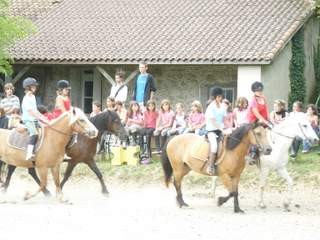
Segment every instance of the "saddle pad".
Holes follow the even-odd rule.
[[[204,138],[200,139],[202,140],[197,140],[193,145],[190,150],[190,153],[192,157],[203,161],[208,161],[209,155],[209,142]],[[223,150],[223,146],[225,142],[226,138],[226,136],[223,140],[218,142],[218,159],[222,156]]]
[[[26,152],[29,139],[28,131],[20,132],[15,129],[13,129],[9,135],[7,144],[11,147],[21,150],[25,150]],[[38,128],[39,135],[38,140],[35,147],[35,152],[37,152],[41,146],[43,141],[43,135],[45,134],[42,134],[44,130],[42,126],[41,128]]]

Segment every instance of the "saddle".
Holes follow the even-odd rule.
[[[190,153],[193,158],[207,162],[209,159],[209,150],[210,148],[208,140],[204,137],[200,140],[195,142],[190,150]],[[223,137],[222,139],[218,138],[218,147],[217,158],[218,160],[216,164],[217,165],[220,163],[222,158],[221,158],[224,152],[224,149],[227,137]]]
[[[7,144],[11,147],[21,150],[26,151],[29,140],[29,136],[27,131],[18,131],[17,129],[13,129],[10,133],[7,142]],[[44,135],[44,131],[43,127],[39,127],[41,128],[38,128],[38,133],[39,133],[37,142],[35,147],[35,151],[33,152],[37,152],[40,148],[42,144]]]

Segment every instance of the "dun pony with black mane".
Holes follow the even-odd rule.
[[[266,154],[270,154],[271,148],[267,140],[266,131],[262,126],[247,124],[235,130],[222,144],[222,148],[217,161],[217,174],[229,192],[229,195],[225,197],[219,197],[218,202],[219,207],[229,199],[229,198],[234,197],[234,212],[244,212],[239,208],[238,193],[238,187],[240,176],[245,166],[245,157],[251,144],[258,146],[259,150]],[[203,137],[193,134],[183,134],[174,137],[168,141],[166,146],[164,147],[162,155],[162,164],[165,176],[165,182],[167,187],[173,175],[173,181],[177,194],[176,200],[179,207],[188,206],[184,201],[182,196],[181,185],[183,177],[188,174],[190,170],[192,170],[201,174],[208,175],[206,171],[207,157],[209,149],[209,144],[205,141]]]
[[[97,138],[91,139],[87,137],[82,135],[78,135],[76,144],[67,149],[67,154],[72,158],[66,162],[68,163],[63,179],[61,183],[61,189],[64,185],[68,179],[71,175],[73,170],[78,163],[83,163],[87,164],[90,169],[95,173],[98,178],[100,182],[103,194],[107,195],[108,191],[103,179],[103,177],[99,169],[96,164],[94,157],[96,153],[97,143],[100,142],[102,134],[106,131],[116,135],[120,135],[121,138],[125,136],[125,131],[122,125],[121,126],[121,121],[117,113],[112,111],[105,111],[93,117],[89,118],[91,122],[98,130],[98,134]],[[16,167],[11,165],[9,165],[6,179],[2,186],[4,192],[6,191],[9,185],[11,177]],[[38,184],[40,184],[40,181],[34,169],[35,168],[28,168],[29,173]],[[44,194],[49,195],[49,191],[45,189]]]

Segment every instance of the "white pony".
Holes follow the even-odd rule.
[[[284,201],[284,206],[286,210],[289,210],[289,206],[291,202],[292,198],[292,191],[293,181],[288,172],[286,167],[289,159],[289,149],[292,144],[294,138],[299,137],[305,140],[306,139],[314,140],[315,141],[319,139],[305,115],[303,114],[296,116],[291,116],[287,118],[277,125],[275,125],[273,129],[269,130],[270,144],[272,151],[270,155],[260,155],[260,197],[259,206],[264,209],[266,206],[263,199],[265,187],[270,170],[273,170],[277,172],[279,176],[286,180],[288,188],[287,196]]]

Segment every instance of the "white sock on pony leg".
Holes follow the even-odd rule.
[[[34,145],[29,145],[27,146],[27,150],[26,159],[27,161],[32,159],[34,155],[33,153],[34,147]]]

